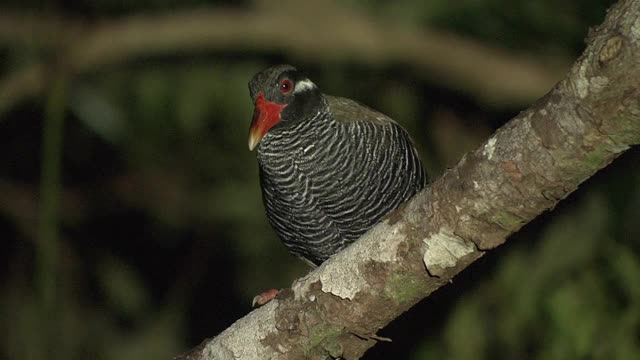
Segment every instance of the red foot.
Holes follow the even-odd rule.
[[[279,292],[279,290],[275,289],[270,289],[254,297],[252,302],[252,306],[254,307],[263,305],[274,299]]]

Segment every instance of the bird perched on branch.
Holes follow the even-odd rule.
[[[256,148],[263,199],[269,221],[289,251],[317,266],[357,239],[389,213],[422,189],[426,181],[426,174],[408,133],[392,119],[352,100],[323,94],[313,82],[291,65],[279,65],[267,69],[255,75],[249,83],[250,94],[255,106],[249,137],[249,150]]]

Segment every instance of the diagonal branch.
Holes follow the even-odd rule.
[[[483,146],[468,154],[452,169],[357,242],[303,278],[298,280],[277,299],[241,319],[217,336],[180,358],[185,359],[320,359],[333,358],[356,359],[377,342],[376,332],[402,313],[444,284],[487,251],[503,243],[508,236],[543,212],[552,208],[588,178],[633,145],[640,144],[640,0],[621,0],[611,8],[604,23],[590,34],[585,52],[575,63],[567,77],[542,99],[498,130]]]

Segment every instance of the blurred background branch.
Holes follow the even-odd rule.
[[[55,70],[56,76],[49,79],[42,144],[42,165],[39,195],[40,195],[38,218],[39,222],[36,251],[37,270],[36,279],[39,295],[42,324],[42,339],[45,339],[44,353],[54,353],[57,345],[60,341],[60,335],[55,327],[57,304],[60,298],[57,293],[58,283],[60,248],[60,225],[59,220],[62,183],[62,163],[63,129],[66,110],[68,77],[63,67]]]
[[[140,58],[173,54],[195,54],[210,50],[253,51],[284,51],[307,61],[322,63],[348,60],[361,63],[378,64],[393,62],[404,64],[413,73],[442,83],[495,105],[523,104],[546,92],[562,75],[569,65],[569,57],[544,62],[541,57],[523,52],[518,54],[447,32],[408,26],[375,18],[329,2],[314,2],[309,3],[287,2],[289,13],[266,7],[259,7],[250,11],[227,9],[203,9],[175,12],[171,14],[137,15],[91,24],[58,17],[27,15],[0,9],[0,41],[11,46],[29,45],[46,49],[61,46],[66,49],[65,58],[75,73],[95,71],[106,66],[113,66]],[[44,78],[40,63],[19,70],[0,83],[0,114],[25,96],[37,96],[42,89]]]

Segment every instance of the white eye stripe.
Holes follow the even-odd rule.
[[[298,93],[304,91],[316,88],[317,87],[313,82],[308,79],[304,79],[297,82],[294,88],[294,93]]]

